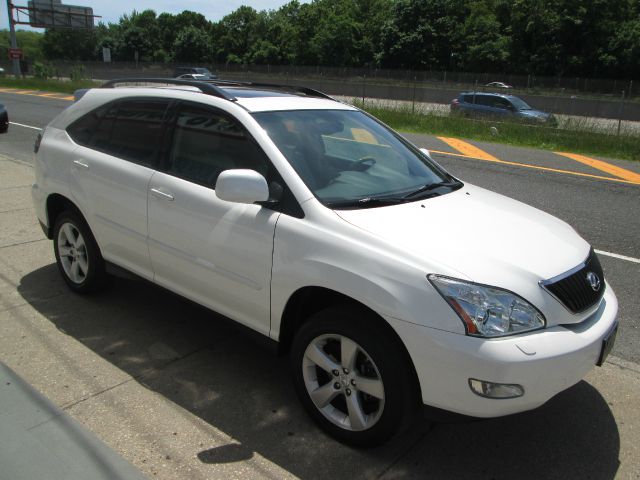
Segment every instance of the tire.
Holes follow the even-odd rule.
[[[322,429],[343,443],[359,447],[373,447],[386,442],[410,422],[418,407],[417,383],[406,355],[380,324],[382,320],[365,310],[348,306],[326,308],[312,315],[297,333],[293,341],[290,358],[296,392],[308,413]]]
[[[54,252],[59,271],[70,289],[77,293],[85,294],[97,291],[104,286],[106,278],[105,265],[98,246],[90,229],[84,220],[78,213],[71,211],[64,211],[55,219],[53,240],[54,244]]]

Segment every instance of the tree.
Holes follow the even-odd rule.
[[[207,32],[193,26],[189,26],[182,29],[177,35],[173,45],[173,56],[175,60],[184,62],[195,63],[203,63],[209,60],[211,40]]]
[[[39,32],[20,30],[16,32],[17,46],[23,50],[25,58],[29,60],[42,60],[44,57],[41,46],[43,34]],[[9,32],[6,28],[5,30],[0,30],[0,57],[4,59],[8,58],[8,49],[10,46],[10,41]]]
[[[383,65],[390,68],[437,69],[445,67],[450,62],[451,52],[462,52],[463,30],[466,9],[464,0],[399,0],[394,5],[393,14],[384,27],[382,33],[382,50],[380,58]]]
[[[214,54],[219,61],[228,62],[230,55],[232,59],[239,59],[244,63],[248,62],[250,57],[250,52],[252,45],[264,36],[266,30],[265,26],[266,12],[259,13],[251,7],[241,6],[235,11],[223,18],[216,27],[215,32],[216,36],[215,41],[216,50]]]
[[[56,29],[46,29],[41,41],[42,51],[46,59],[75,60],[89,60],[95,58],[96,46],[96,36],[94,30]]]
[[[494,13],[495,7],[494,2],[487,1],[485,2],[476,2],[469,5],[469,10],[464,23],[462,37],[466,46],[464,53],[463,60],[466,69],[473,71],[507,71],[511,47],[511,39],[508,34],[504,34],[502,25]]]

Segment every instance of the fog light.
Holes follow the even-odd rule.
[[[524,395],[524,389],[522,386],[515,384],[504,384],[496,383],[474,379],[469,379],[469,386],[474,393],[485,398],[500,399],[518,398]]]

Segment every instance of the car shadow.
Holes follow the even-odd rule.
[[[598,391],[584,381],[562,393],[537,410],[498,419],[478,420],[425,409],[424,416],[407,432],[382,447],[366,450],[353,449],[337,443],[317,429],[298,403],[290,379],[287,359],[277,357],[229,320],[144,281],[117,278],[104,293],[88,296],[66,293],[47,299],[47,290],[59,274],[53,264],[24,275],[17,290],[22,297],[61,331],[77,340],[148,388],[162,395],[226,434],[237,442],[224,445],[193,444],[193,457],[206,464],[224,464],[250,459],[256,453],[300,478],[372,478],[382,476],[393,478],[514,478],[610,479],[617,473],[620,442],[618,428],[608,404]]]

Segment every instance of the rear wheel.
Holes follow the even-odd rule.
[[[59,270],[64,280],[71,289],[79,293],[86,293],[97,290],[104,285],[106,276],[104,263],[97,244],[89,228],[81,217],[76,212],[66,211],[57,216],[54,227],[54,252]]]
[[[379,325],[380,319],[362,310],[348,307],[340,308],[328,308],[315,314],[301,327],[294,340],[291,357],[295,386],[302,403],[315,421],[327,432],[342,442],[357,446],[374,446],[385,442],[395,434],[403,424],[407,424],[417,405],[414,384],[410,367],[405,360],[405,356]]]

